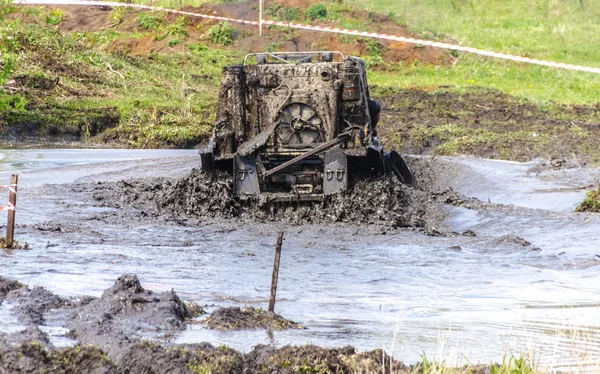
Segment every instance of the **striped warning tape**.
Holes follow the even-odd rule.
[[[4,189],[5,188],[9,189],[10,192],[17,193],[16,189],[17,185],[15,184],[12,184],[8,185],[0,186],[0,189]]]
[[[4,211],[13,210],[13,212],[16,208],[15,205],[9,202],[8,201],[8,205],[4,206],[0,206],[0,211]]]
[[[548,61],[484,50],[452,44],[412,38],[355,30],[343,29],[331,27],[309,25],[262,20],[262,22],[228,18],[219,16],[202,14],[145,5],[91,0],[16,0],[14,4],[31,5],[76,5],[97,6],[126,7],[157,11],[162,11],[171,13],[216,20],[232,22],[250,25],[271,25],[342,34],[387,40],[407,43],[463,52],[500,59],[568,70],[600,74],[600,68],[589,67]]]

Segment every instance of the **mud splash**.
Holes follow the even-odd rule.
[[[381,225],[396,228],[401,227],[427,229],[438,225],[444,217],[443,211],[434,203],[426,192],[399,183],[395,178],[389,177],[360,181],[352,189],[340,194],[329,196],[321,203],[297,203],[287,204],[262,202],[257,199],[237,197],[233,195],[231,175],[224,173],[207,173],[197,169],[175,182],[162,180],[141,180],[123,181],[116,183],[101,183],[94,186],[94,199],[108,206],[121,208],[132,207],[139,209],[146,214],[168,214],[181,219],[201,219],[218,217],[223,219],[238,218],[263,222],[275,221],[296,224],[311,224],[344,223]]]

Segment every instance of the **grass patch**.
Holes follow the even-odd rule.
[[[591,212],[600,213],[600,186],[594,190],[588,191],[584,200],[576,209],[577,212]]]
[[[401,17],[411,30],[422,38],[446,41],[478,48],[535,58],[594,67],[599,67],[600,51],[588,46],[600,44],[600,2],[572,0],[563,1],[545,0],[491,0],[483,2],[455,0],[410,0],[406,1],[384,0],[348,0],[353,5]],[[470,55],[449,52],[458,58],[452,66],[432,66],[417,64],[401,67],[392,79],[386,75],[374,75],[372,83],[410,87],[431,88],[450,85],[458,90],[476,86],[494,88],[506,93],[541,102],[553,101],[574,104],[594,103],[599,101],[600,75],[547,68],[502,61]]]
[[[106,141],[136,148],[175,147],[190,147],[206,139],[210,132],[215,111],[221,71],[221,67],[239,62],[241,58],[234,52],[196,48],[185,53],[170,55],[151,55],[143,57],[109,53],[105,47],[110,41],[123,37],[119,32],[105,31],[97,33],[76,33],[62,35],[52,26],[29,25],[15,21],[8,23],[9,37],[0,39],[1,62],[0,79],[5,85],[10,79],[14,92],[0,91],[0,126],[5,133],[21,132],[26,128],[30,136],[70,136],[97,141]],[[178,43],[182,22],[177,22],[164,31],[173,45]]]
[[[597,21],[600,14],[600,3],[596,1],[562,0],[489,0],[484,2],[456,0],[409,0],[405,1],[387,0],[349,0],[351,4],[382,12],[392,12],[402,15],[411,30],[421,34],[425,33],[449,37],[463,44],[474,47],[569,63],[596,66],[600,60],[600,51],[589,49],[590,45],[600,44],[600,25]]]
[[[233,39],[234,31],[230,23],[226,22],[220,22],[219,24],[211,26],[208,30],[207,33],[209,39],[213,44],[224,45],[229,45],[233,44]]]
[[[451,66],[437,66],[424,64],[416,62],[407,65],[383,63],[383,68],[376,71],[369,71],[369,83],[384,88],[396,87],[401,88],[419,88],[429,90],[434,90],[440,87],[459,92],[463,92],[469,89],[480,87],[495,89],[519,98],[532,100],[538,103],[554,102],[568,104],[593,104],[599,102],[600,75],[578,72],[574,72],[537,66],[532,66],[487,59],[475,56],[466,55],[461,57]]]

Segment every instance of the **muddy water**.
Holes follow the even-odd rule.
[[[477,236],[460,235],[435,237],[413,231],[354,225],[288,225],[207,219],[195,225],[183,225],[160,216],[99,206],[81,182],[115,181],[158,176],[175,179],[199,164],[194,151],[163,152],[105,151],[12,151],[0,162],[1,178],[16,170],[21,172],[17,236],[31,244],[33,250],[1,253],[0,274],[34,286],[39,284],[62,296],[99,295],[123,273],[137,273],[144,287],[158,291],[174,289],[182,298],[208,305],[207,310],[229,305],[267,307],[276,230],[285,230],[276,312],[307,327],[303,330],[279,331],[210,331],[195,323],[174,339],[176,343],[210,341],[246,351],[258,343],[278,345],[311,343],[326,346],[353,345],[361,350],[383,348],[405,362],[415,362],[421,353],[453,363],[499,361],[504,352],[531,354],[545,367],[575,369],[599,363],[600,355],[600,276],[599,215],[571,213],[589,186],[600,179],[599,170],[548,171],[538,162],[523,164],[463,158],[436,160],[434,168],[440,176],[432,189],[451,188],[482,201],[466,206],[444,206],[449,216],[443,224],[458,234],[471,229]],[[58,313],[45,318],[53,339],[60,345],[67,344]],[[21,329],[11,313],[11,304],[0,304],[1,328]]]

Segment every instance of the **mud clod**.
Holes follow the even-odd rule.
[[[275,313],[251,307],[244,308],[234,307],[229,308],[220,308],[211,314],[205,321],[205,323],[209,329],[224,330],[263,329],[275,329],[279,330],[288,329],[303,329],[302,325],[286,319]]]
[[[40,342],[28,342],[3,352],[0,361],[0,373],[89,373],[94,374],[115,373],[116,369],[111,360],[99,349],[91,346],[82,347],[80,346],[54,351],[48,351]]]
[[[69,301],[62,298],[41,287],[36,287],[32,289],[25,287],[21,287],[9,292],[6,296],[6,300],[14,303],[18,305],[18,318],[24,323],[37,325],[42,324],[45,322],[44,314],[52,308],[60,308],[69,305]]]
[[[0,302],[2,301],[1,299],[5,299],[7,294],[11,291],[15,290],[26,286],[17,281],[13,280],[6,279],[5,277],[1,276],[0,277]]]
[[[494,243],[501,244],[506,243],[519,245],[525,247],[533,245],[528,241],[523,238],[517,236],[511,235],[504,235],[500,237],[499,237],[494,240]]]
[[[118,357],[123,353],[122,349],[129,344],[145,337],[156,337],[168,335],[183,328],[183,321],[190,316],[185,305],[173,291],[158,293],[143,289],[136,275],[122,275],[113,286],[105,290],[101,298],[93,300],[75,310],[71,315],[71,320],[67,322],[72,330],[70,336],[85,344],[94,344],[106,350],[111,357]]]

